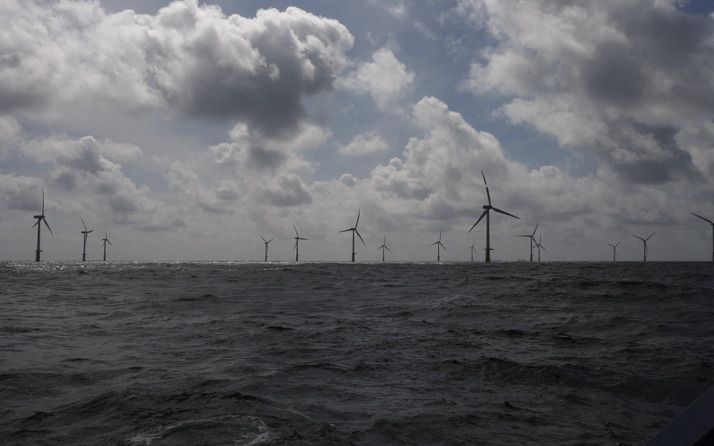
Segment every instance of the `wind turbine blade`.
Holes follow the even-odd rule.
[[[548,251],[543,245],[539,245],[541,249],[547,252]]]
[[[384,247],[387,251],[391,252],[390,248],[385,245]]]
[[[481,171],[484,182],[484,183],[487,187],[487,183],[484,172],[483,171],[482,169]]]
[[[524,234],[526,235],[517,235],[517,237],[532,238],[533,236],[529,234]]]
[[[539,224],[540,223],[537,223],[531,235],[534,236],[538,228]]]
[[[365,247],[366,245],[366,244],[359,232],[355,227],[355,232],[359,238],[362,242]]]
[[[260,237],[266,244],[267,242],[267,241],[261,234]]]
[[[87,231],[87,234],[94,232],[92,231],[94,230],[91,230]]]
[[[105,241],[108,243],[108,244],[113,246],[111,242],[108,240]]]
[[[42,218],[42,220],[45,224],[47,228],[52,235],[53,237],[53,233],[46,219],[44,218]],[[39,224],[39,221],[38,222]]]
[[[298,245],[298,241],[296,238],[296,241],[293,247],[293,250],[296,250]]]
[[[513,217],[517,219],[521,219],[515,215],[499,209],[494,207],[491,208],[496,212]]]
[[[714,225],[714,222],[711,220],[695,213],[691,212],[689,213],[709,223],[710,224]]]
[[[616,247],[623,241],[621,240],[617,242],[614,246],[615,247]]]
[[[83,224],[85,232],[86,230],[87,232],[87,227],[85,222],[81,216],[80,218]]]
[[[350,228],[343,230],[337,232],[342,233],[354,230],[354,228]]]
[[[648,236],[645,240],[649,240],[653,235],[655,235],[654,231],[653,233]]]
[[[299,236],[298,232],[295,226],[294,224],[293,226],[294,230],[296,234],[296,236],[300,237]]]
[[[471,232],[478,224],[484,217],[487,214],[488,210],[489,209],[485,210],[474,224],[469,230],[468,232]]]
[[[646,241],[644,238],[634,235],[632,236],[634,237],[643,241],[643,242]]]
[[[40,222],[39,218],[35,223],[35,224],[32,225],[33,228],[39,224]]]
[[[44,217],[45,201],[44,186],[42,186],[42,210],[41,215],[43,215]]]
[[[441,242],[437,241],[433,243],[429,246],[431,246],[436,245],[440,243]]]
[[[439,244],[445,251],[446,249],[446,247],[442,244],[444,243],[439,242]]]
[[[362,210],[358,209],[358,214],[355,225],[355,228],[357,228],[359,221],[360,217],[360,213],[361,211]]]
[[[271,242],[272,242],[273,238],[272,238],[265,243],[268,244]]]
[[[299,239],[302,240],[308,240],[310,239],[300,237]]]

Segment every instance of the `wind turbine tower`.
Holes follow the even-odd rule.
[[[547,249],[543,246],[542,241],[542,233],[541,235],[540,233],[538,242],[536,242],[535,246],[537,247],[538,253],[538,263],[542,262],[541,261],[541,249],[547,252]]]
[[[299,241],[302,240],[307,240],[309,239],[300,237],[298,231],[294,225],[293,225],[296,235],[294,238],[295,239],[295,243],[294,247],[296,254],[295,261],[298,262],[299,260]]]
[[[616,262],[616,256],[617,248],[621,242],[621,241],[616,242],[618,243],[612,244],[608,244],[613,250],[613,262]]]
[[[85,221],[80,217],[81,220],[83,224],[84,230],[82,231],[81,232],[83,236],[83,243],[82,262],[86,261],[86,249],[88,234],[89,234],[94,231],[92,230],[88,230]]]
[[[442,232],[440,231],[439,239],[435,242],[431,244],[432,246],[436,245],[437,247],[437,262],[440,262],[440,248],[444,248],[446,251],[446,249],[442,242],[441,243],[442,236]]]
[[[361,236],[358,231],[357,227],[359,222],[360,214],[360,210],[358,210],[358,215],[354,226],[350,228],[345,229],[341,231],[339,231],[340,233],[352,231],[352,246],[351,261],[355,263],[355,233],[366,247],[366,244]]]
[[[105,224],[105,236],[102,240],[103,244],[103,261],[106,261],[106,256],[107,244],[112,245],[108,237],[108,232]]]
[[[471,232],[485,216],[486,218],[486,236],[485,259],[485,263],[490,263],[491,259],[490,254],[492,250],[490,246],[490,211],[492,210],[495,212],[510,216],[514,218],[519,219],[516,215],[507,212],[492,206],[492,204],[489,189],[482,169],[482,175],[486,189],[488,204],[483,206],[484,211],[468,232]]]
[[[470,249],[471,258],[470,259],[471,263],[475,262],[474,261],[474,256],[475,246],[476,242],[474,241],[471,246]]]
[[[269,243],[274,239],[266,240],[261,234],[261,239],[263,240],[264,244],[264,261],[267,262],[268,260],[268,251]]]
[[[648,255],[647,241],[656,233],[651,233],[648,237],[644,238],[639,236],[634,235],[632,236],[636,238],[639,239],[643,242],[643,262],[647,262],[647,253]]]
[[[714,263],[714,222],[711,220],[700,215],[690,212],[693,215],[703,220],[708,223],[712,226],[713,235],[712,236],[712,263]]]
[[[530,244],[530,261],[532,264],[533,260],[533,249],[535,242],[535,237],[534,237],[539,225],[539,223],[537,223],[533,230],[531,234],[523,234],[518,236],[521,237],[529,238]]]
[[[382,262],[385,262],[385,250],[392,252],[386,244],[386,236],[384,236],[383,243],[383,244],[376,249],[382,249]]]
[[[41,214],[32,217],[37,220],[33,227],[37,225],[37,244],[35,260],[36,262],[40,262],[41,258],[41,224],[43,221],[47,228],[53,236],[52,231],[46,219],[44,211],[45,206],[44,189],[42,187],[42,207]]]

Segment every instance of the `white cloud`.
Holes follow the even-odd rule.
[[[384,151],[388,149],[388,145],[379,133],[372,131],[355,136],[348,144],[339,148],[338,152],[344,155],[356,156],[370,154]]]
[[[357,69],[338,81],[338,85],[343,88],[364,94],[368,94],[382,111],[390,111],[404,98],[414,82],[414,73],[407,69],[407,67],[396,58],[391,50],[386,48],[381,48],[374,53],[371,61],[359,65]]]
[[[689,15],[678,10],[673,2],[646,0],[632,1],[572,2],[565,7],[546,0],[506,2],[491,0],[461,0],[460,7],[478,26],[487,29],[497,42],[483,53],[483,60],[472,65],[466,86],[476,94],[498,93],[510,98],[500,111],[514,123],[527,124],[558,139],[561,145],[589,151],[624,179],[637,183],[664,183],[708,173],[711,157],[703,152],[711,148],[694,143],[684,135],[702,134],[711,124],[708,117],[714,112],[714,82],[710,74],[714,68],[714,21],[712,17]]]

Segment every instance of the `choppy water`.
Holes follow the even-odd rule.
[[[0,263],[0,437],[2,445],[314,445],[387,445],[639,444],[653,435],[714,381],[714,271],[710,264],[660,263],[446,264],[140,264],[44,264]]]

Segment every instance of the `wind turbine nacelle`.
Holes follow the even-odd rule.
[[[488,205],[483,205],[482,208],[486,210],[490,209],[492,207]]]
[[[40,219],[44,217],[43,215],[34,215],[33,218],[36,219]]]

